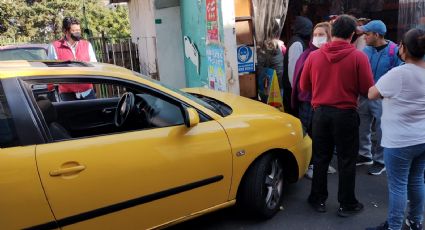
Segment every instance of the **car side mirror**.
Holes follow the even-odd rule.
[[[196,109],[192,108],[184,108],[185,114],[184,120],[186,127],[190,128],[195,126],[199,124],[200,120],[199,115]]]

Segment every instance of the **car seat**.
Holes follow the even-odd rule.
[[[53,105],[51,101],[47,99],[42,99],[37,101],[37,103],[43,115],[45,121],[48,126],[51,135],[54,140],[61,140],[68,139],[72,138],[68,131],[59,123],[57,121],[57,112]]]

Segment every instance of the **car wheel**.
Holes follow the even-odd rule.
[[[254,214],[258,215],[263,218],[270,218],[278,212],[280,208],[283,196],[283,165],[280,159],[272,154],[268,154],[255,161],[253,165],[249,169],[243,181],[238,199],[238,203]]]

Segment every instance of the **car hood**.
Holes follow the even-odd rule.
[[[275,108],[266,104],[244,97],[229,93],[203,88],[186,88],[182,90],[188,93],[204,95],[204,96],[216,99],[230,106],[233,110],[232,115],[254,114],[258,116],[259,115],[266,114],[270,115],[271,114],[284,114]]]

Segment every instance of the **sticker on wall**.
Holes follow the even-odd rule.
[[[206,0],[206,13],[207,33],[207,44],[210,43],[219,43],[219,36],[218,21],[218,17],[217,0]]]
[[[185,36],[184,37],[184,45],[185,57],[187,58],[195,65],[198,75],[200,74],[199,63],[199,53],[197,48],[193,42],[191,41],[189,37]]]
[[[239,45],[237,49],[238,68],[238,72],[240,73],[255,72],[254,57],[254,47],[252,47],[245,45]]]
[[[224,48],[220,46],[216,45],[207,45],[206,50],[206,54],[208,62],[208,76],[209,88],[216,90],[223,91],[227,91],[225,68],[224,55]]]

